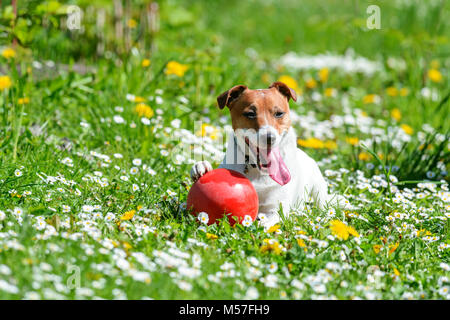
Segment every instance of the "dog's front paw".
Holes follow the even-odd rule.
[[[194,182],[198,180],[199,178],[205,174],[210,171],[212,171],[212,167],[210,163],[209,162],[205,160],[206,161],[200,161],[196,163],[195,163],[190,172],[191,178]]]

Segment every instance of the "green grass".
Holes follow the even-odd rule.
[[[120,52],[112,23],[105,26],[107,55],[96,55],[95,18],[86,14],[86,34],[71,33],[61,28],[32,25],[34,38],[20,39],[15,58],[1,57],[0,74],[10,76],[13,85],[0,94],[0,211],[0,265],[0,299],[42,298],[49,299],[142,299],[311,299],[326,298],[349,299],[449,299],[450,194],[448,190],[450,61],[448,2],[375,2],[381,7],[381,30],[366,30],[367,1],[307,1],[300,6],[296,1],[265,1],[165,1],[160,3],[161,23],[152,52],[136,40],[136,51]],[[252,88],[264,88],[284,74],[298,82],[300,101],[290,107],[300,117],[293,122],[302,149],[318,161],[332,191],[346,196],[356,209],[348,212],[316,209],[308,203],[292,213],[276,232],[267,233],[255,223],[248,228],[226,224],[202,226],[182,208],[191,184],[189,177],[190,163],[175,158],[188,143],[184,128],[199,136],[193,123],[200,120],[223,133],[224,123],[230,124],[228,112],[217,109],[215,97],[235,84],[245,84]],[[382,69],[372,75],[330,69],[327,81],[319,81],[317,69],[298,71],[278,65],[280,57],[288,52],[312,55],[330,53],[342,55],[351,47],[356,55],[381,63]],[[360,237],[337,238],[330,227],[331,220],[340,220],[355,229]],[[147,126],[135,110],[137,102],[127,99],[128,93],[140,97],[154,111]],[[36,1],[19,2],[19,16],[39,18]],[[164,71],[170,60],[190,66],[183,76],[167,75]],[[90,68],[85,74],[67,71],[76,61]],[[214,136],[206,138],[202,144],[224,150]],[[434,83],[427,74],[430,69],[438,70],[443,80]],[[407,94],[390,96],[386,88],[407,88]],[[404,69],[391,68],[391,58],[402,59]],[[139,26],[140,2],[134,3],[133,15]],[[9,48],[12,34],[4,30],[3,45]],[[219,161],[206,151],[201,155],[218,167]],[[120,220],[125,212],[136,210],[132,220]],[[1,18],[5,27],[9,9],[3,5]],[[71,1],[88,13],[87,1]],[[47,59],[57,63],[57,71],[44,66]],[[317,86],[308,90],[307,79],[316,78]],[[364,102],[369,94],[375,94],[380,102]],[[302,147],[308,138],[318,138],[312,145]],[[140,65],[145,58],[152,59],[149,68]],[[33,60],[44,64],[43,69],[33,68]],[[114,116],[120,115],[126,123],[115,123]],[[334,88],[335,95],[326,96],[326,88]],[[426,91],[436,92],[436,98],[427,97]],[[105,2],[93,9],[112,7]],[[29,97],[29,103],[19,104],[22,97]],[[141,159],[143,164],[133,164],[133,159]]]

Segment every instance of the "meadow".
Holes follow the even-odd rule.
[[[450,129],[450,3],[445,1],[321,1],[229,0],[95,1],[15,1],[16,8],[6,0],[0,4],[0,299],[450,299],[450,193],[449,189]],[[223,136],[231,123],[227,109],[220,111],[215,97],[238,83],[254,88],[265,88],[278,79],[297,91],[298,101],[290,103],[292,123],[298,135],[298,146],[318,162],[331,191],[345,196],[353,206],[353,211],[336,208],[318,209],[306,202],[268,231],[256,223],[229,225],[226,221],[209,226],[187,213],[185,202],[191,183],[189,171],[197,159],[207,159],[217,168],[224,154]],[[378,5],[381,14],[380,29],[367,28],[368,5]],[[68,16],[69,5],[77,5],[83,14],[79,25]]]

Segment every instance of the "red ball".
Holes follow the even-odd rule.
[[[253,221],[257,218],[259,203],[258,196],[252,183],[243,175],[239,172],[222,168],[211,171],[202,176],[198,181],[193,184],[188,194],[187,201],[187,208],[191,210],[194,216],[201,212],[205,212],[209,215],[209,220],[208,224],[218,223],[217,219],[222,218],[226,213],[231,226],[236,222],[232,217],[237,217],[240,224],[243,220],[245,215],[249,215]]]

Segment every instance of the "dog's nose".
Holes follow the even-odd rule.
[[[268,132],[266,136],[267,144],[267,145],[271,145],[275,143],[276,137],[274,133],[270,132]]]
[[[265,145],[268,146],[270,146],[274,144],[276,140],[276,136],[273,132],[269,131],[267,131],[260,135],[261,142]]]

